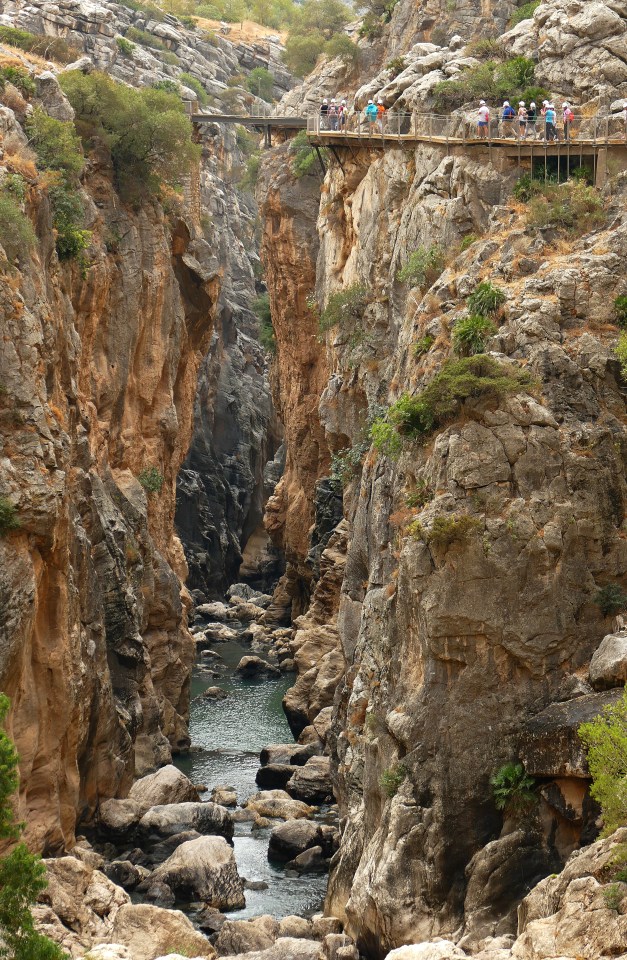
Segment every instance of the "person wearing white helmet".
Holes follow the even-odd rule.
[[[338,110],[335,98],[332,98],[330,102],[328,111],[330,130],[334,132],[337,130],[338,116]]]
[[[377,99],[377,110],[378,114],[377,123],[380,133],[383,134],[384,123],[385,119],[386,109],[381,98]]]
[[[556,124],[557,120],[557,116],[555,108],[553,104],[549,102],[545,109],[545,134],[547,143],[557,140],[557,129]]]
[[[511,106],[508,100],[505,100],[503,104],[502,113],[502,129],[503,137],[515,136],[514,125],[514,121],[516,117],[516,112]]]
[[[370,99],[365,109],[365,116],[369,126],[369,134],[371,135],[375,133],[376,129],[378,114],[377,106],[372,99]]]
[[[534,141],[537,137],[537,122],[538,116],[535,102],[531,101],[527,110],[527,136],[533,135]]]
[[[481,139],[486,139],[489,133],[490,113],[489,109],[486,104],[485,100],[480,100],[478,114],[478,137]]]
[[[523,140],[526,139],[527,127],[527,111],[525,101],[520,101],[518,107],[519,138]]]
[[[344,131],[346,127],[347,111],[347,103],[345,99],[342,99],[341,103],[338,109],[338,127],[340,131]]]
[[[565,142],[569,141],[571,137],[571,131],[572,123],[574,120],[574,114],[568,102],[564,102],[562,106],[563,114],[563,124],[564,138]]]

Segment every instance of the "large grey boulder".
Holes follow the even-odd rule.
[[[264,915],[250,920],[233,921],[229,920],[225,921],[221,928],[214,946],[219,956],[230,954],[239,954],[255,950],[263,950],[271,946],[279,936],[279,923],[273,916]]]
[[[301,801],[291,798],[285,790],[262,790],[246,800],[245,808],[263,817],[288,820],[295,819],[305,819],[311,816],[313,807]]]
[[[237,667],[235,672],[245,679],[250,679],[265,676],[277,676],[281,672],[275,667],[257,656],[247,655],[242,657]]]
[[[627,631],[622,630],[617,633],[606,635],[592,658],[589,669],[589,679],[592,686],[597,690],[602,690],[615,687],[623,687],[627,681]]]
[[[153,872],[152,879],[165,882],[174,892],[180,900],[200,900],[220,910],[231,910],[245,907],[245,902],[243,882],[239,876],[232,847],[221,837],[203,837],[181,844],[167,860]]]
[[[467,960],[467,955],[451,941],[447,940],[431,943],[425,943],[403,946],[389,952],[384,960]]]
[[[172,764],[168,764],[157,771],[136,781],[132,786],[129,792],[129,798],[136,801],[145,811],[159,805],[201,801],[197,790],[188,777]]]
[[[277,939],[273,945],[263,950],[234,955],[229,955],[223,960],[320,960],[320,944],[315,941],[287,937]]]
[[[257,785],[262,789],[282,789],[288,784],[297,768],[291,764],[277,763],[268,763],[258,769],[255,780]]]
[[[154,836],[161,837],[174,836],[183,831],[194,830],[200,834],[209,834],[222,836],[228,839],[232,838],[234,830],[233,818],[224,807],[212,802],[176,803],[151,807],[140,820],[138,829],[146,837]]]
[[[333,802],[333,787],[331,771],[331,761],[329,757],[319,756],[314,756],[303,766],[297,768],[285,787],[290,795],[307,803],[314,804]]]
[[[334,828],[308,820],[291,820],[277,826],[272,830],[269,841],[268,857],[272,860],[285,861],[294,860],[298,855],[311,848],[319,846],[325,856],[330,856],[337,847],[338,833]]]
[[[141,806],[137,801],[130,799],[121,800],[117,799],[112,799],[102,802],[99,807],[98,820],[100,828],[113,839],[125,837],[135,829],[141,818],[143,811]]]

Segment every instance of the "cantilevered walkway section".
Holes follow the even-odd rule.
[[[477,121],[455,114],[446,116],[430,113],[385,113],[381,119],[372,123],[365,120],[363,113],[347,114],[343,124],[338,117],[276,114],[239,116],[223,114],[191,113],[191,119],[196,126],[208,123],[234,123],[254,128],[264,133],[266,146],[271,146],[273,132],[289,134],[305,129],[311,145],[318,149],[327,146],[342,166],[338,148],[366,148],[378,150],[427,144],[444,149],[449,154],[465,153],[487,162],[494,160],[493,151],[510,160],[517,160],[519,166],[534,166],[544,158],[546,169],[550,168],[546,158],[557,158],[557,174],[559,179],[561,165],[568,173],[573,165],[592,166],[597,182],[603,182],[606,176],[608,155],[618,156],[620,169],[627,166],[627,126],[623,116],[601,115],[576,115],[566,140],[562,124],[558,124],[554,139],[548,139],[552,132],[545,128],[544,118],[539,117],[535,125],[527,124],[522,133],[517,118],[508,125],[494,118],[488,126],[485,137],[479,137]]]

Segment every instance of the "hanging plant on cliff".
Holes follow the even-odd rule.
[[[0,859],[0,957],[10,960],[67,960],[67,954],[55,943],[35,930],[31,909],[40,893],[46,888],[47,882],[44,865],[38,856],[31,854],[24,843],[18,843],[11,852]],[[6,841],[18,841],[24,826],[15,820],[12,798],[18,788],[18,756],[14,745],[4,730],[4,724],[10,706],[8,698],[0,693],[0,839]]]
[[[627,691],[624,691],[621,699],[615,704],[606,706],[600,715],[579,727],[578,734],[587,748],[587,759],[592,779],[591,795],[601,806],[603,822],[603,835],[607,836],[619,827],[627,824]]]
[[[523,764],[511,762],[504,765],[490,778],[495,804],[498,810],[502,810],[509,814],[518,815],[530,811],[537,799],[534,791],[535,783],[534,779],[526,773]]]

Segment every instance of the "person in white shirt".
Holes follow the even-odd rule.
[[[479,105],[478,116],[478,136],[480,139],[484,139],[488,137],[489,124],[490,120],[490,112],[484,100],[481,100]]]

